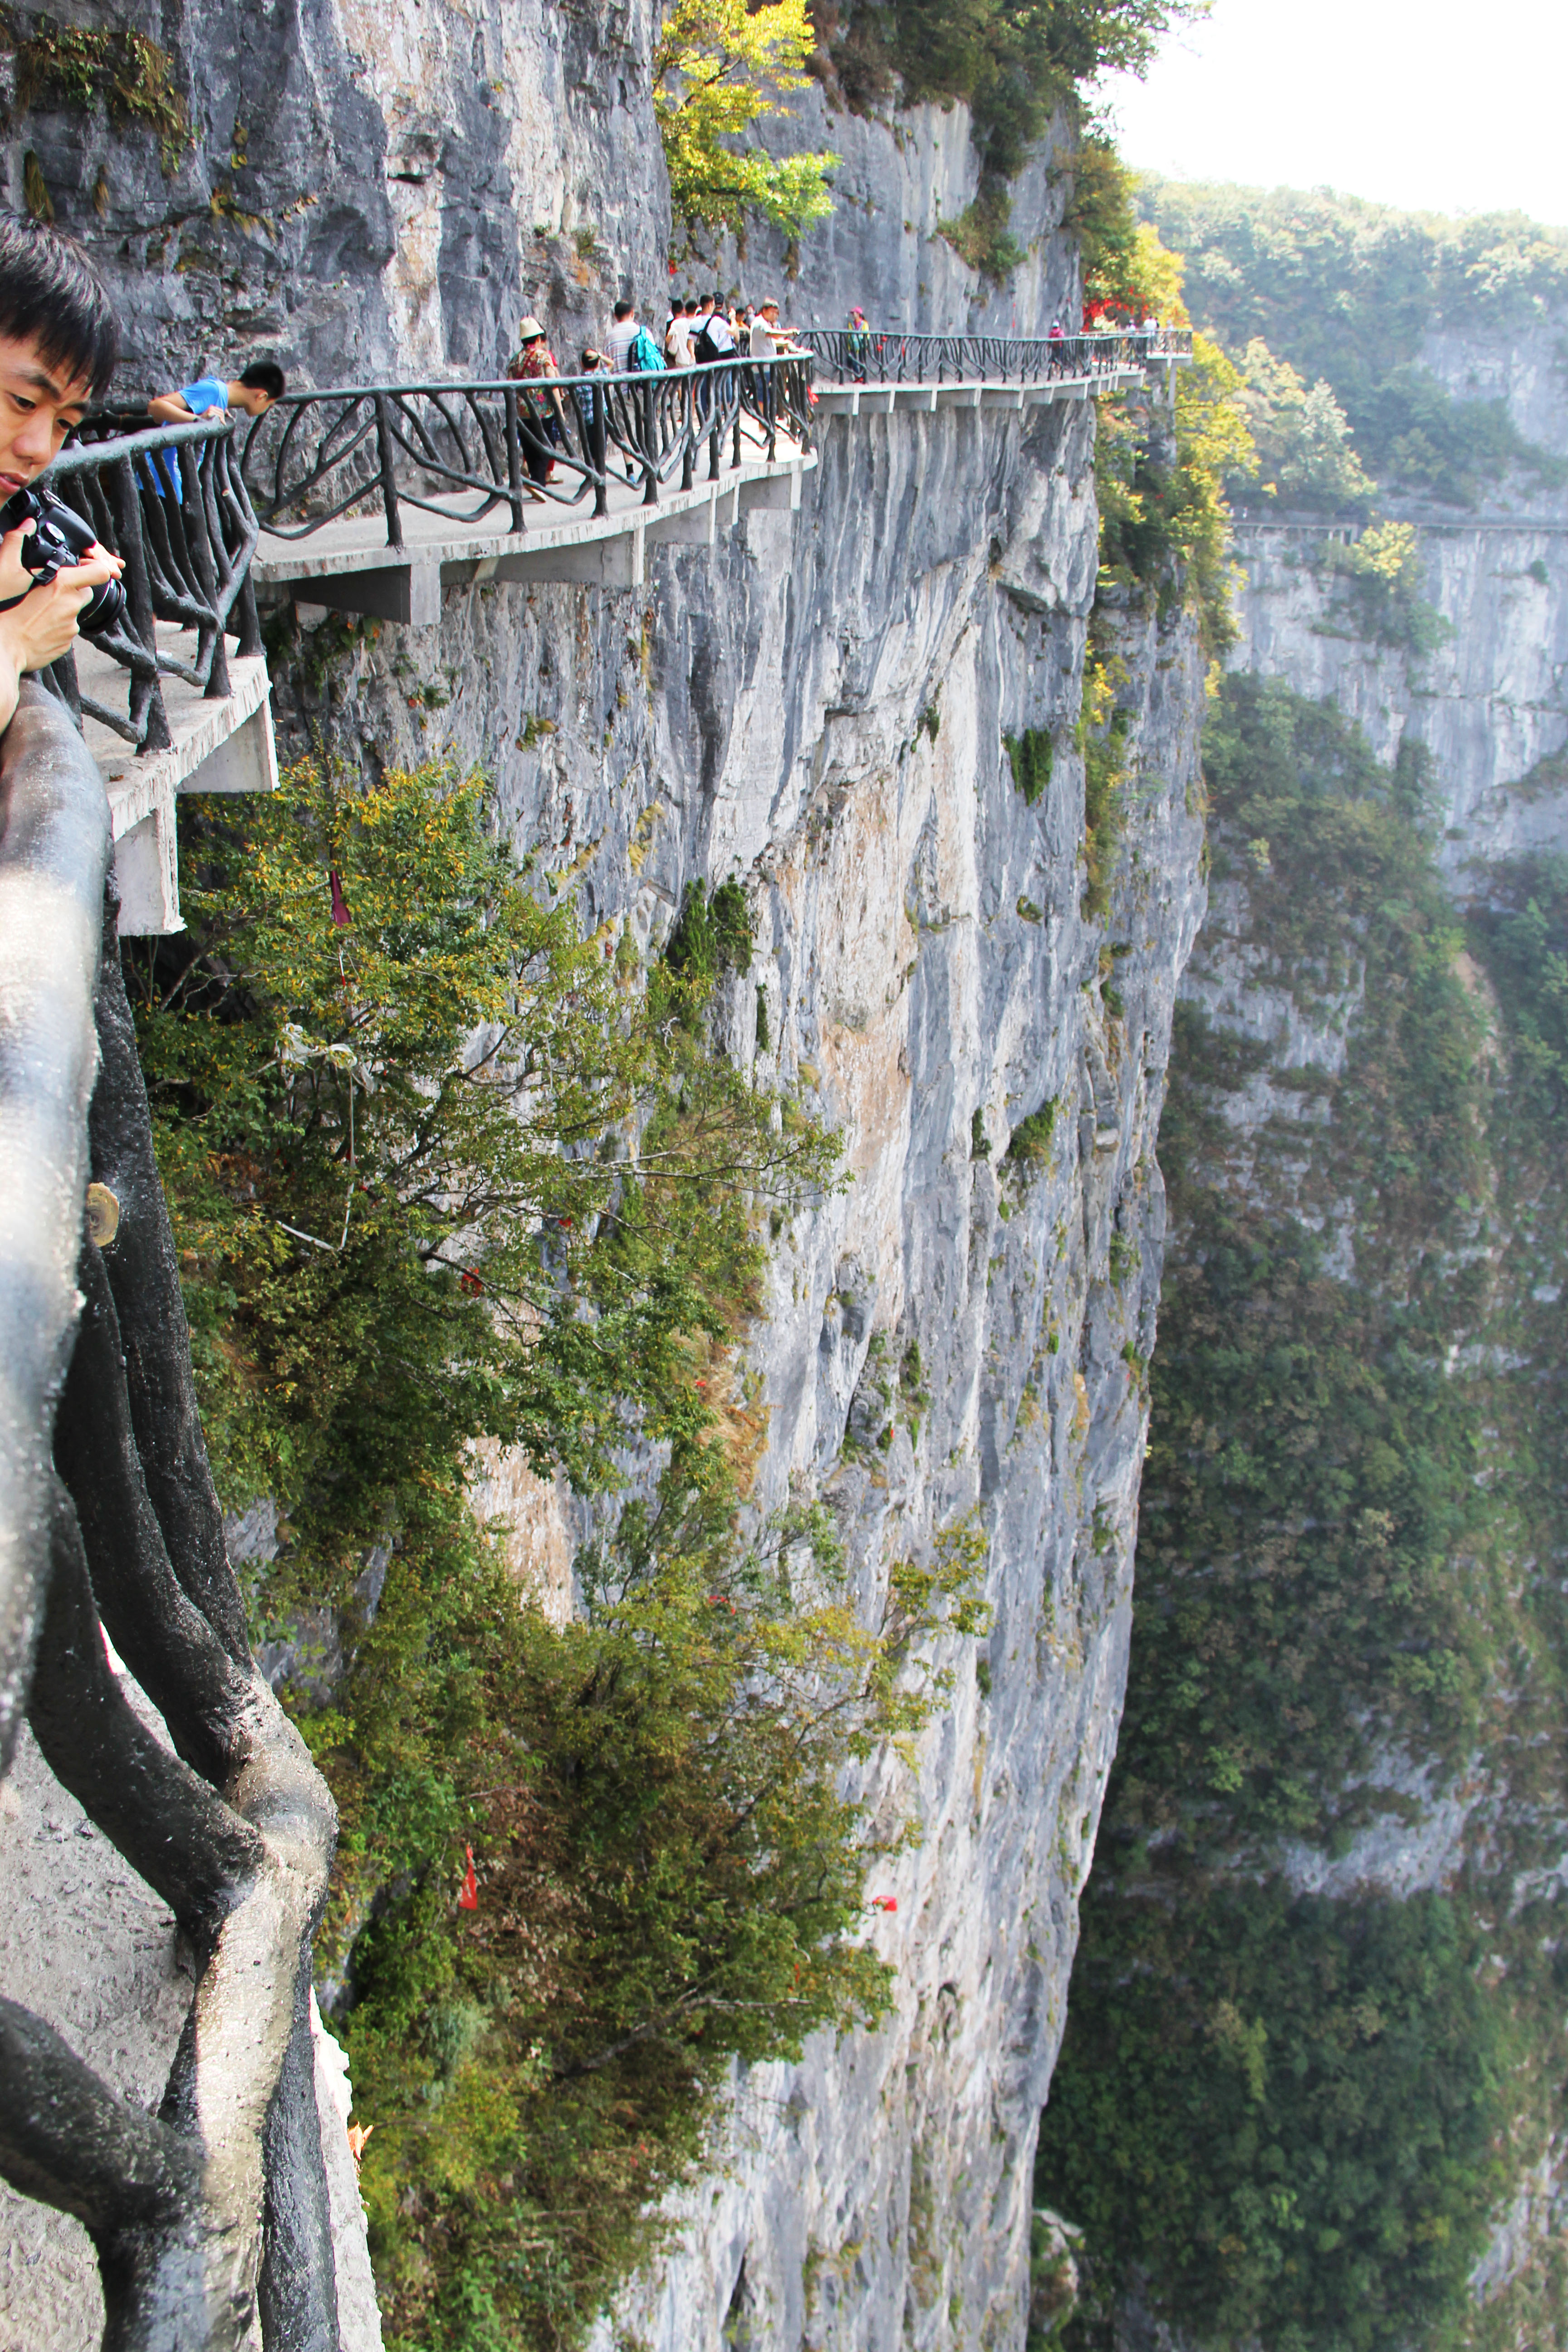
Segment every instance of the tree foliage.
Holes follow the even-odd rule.
[[[304,766],[268,801],[183,804],[189,938],[128,959],[221,1495],[230,1508],[264,1495],[281,1506],[279,1559],[253,1570],[255,1620],[296,1659],[291,1706],[338,1799],[342,1838],[317,1959],[323,2000],[349,2044],[366,2147],[363,2178],[389,2343],[437,2352],[577,2345],[626,2268],[655,2243],[658,2198],[697,2161],[723,2071],[880,2014],[890,1974],[868,1941],[868,1874],[912,1834],[876,1759],[906,1745],[947,1686],[954,1642],[982,1628],[983,1541],[969,1525],[950,1531],[928,1559],[891,1562],[860,1610],[826,1515],[802,1511],[742,1535],[745,1479],[765,1425],[731,1357],[762,1297],[759,1223],[830,1182],[835,1152],[819,1131],[710,1050],[707,1011],[719,976],[750,960],[750,919],[739,883],[689,895],[668,957],[647,971],[607,934],[586,939],[552,877],[529,875],[493,834],[482,781],[428,767],[358,793]],[[597,1493],[596,1536],[574,1563],[579,1611],[547,1610],[477,1525],[468,1490],[479,1439],[523,1447],[538,1471]],[[474,1902],[459,1902],[467,1850],[475,1855]]]
[[[774,157],[759,147],[734,145],[763,117],[789,113],[782,97],[805,86],[805,63],[816,43],[804,0],[765,0],[765,5],[748,8],[747,0],[679,0],[662,27],[654,60],[654,103],[668,166],[674,215],[690,229],[742,231],[747,215],[754,213],[795,236],[833,209],[826,181],[838,158],[828,151]]]
[[[1257,454],[1258,489],[1264,499],[1277,498],[1283,508],[1335,513],[1363,511],[1376,490],[1352,446],[1348,419],[1324,378],[1309,387],[1288,361],[1277,360],[1261,338],[1252,338],[1242,355],[1240,403]]]
[[[1361,459],[1379,483],[1463,506],[1512,472],[1552,487],[1568,477],[1568,465],[1523,439],[1502,402],[1457,399],[1423,362],[1424,340],[1434,324],[1469,322],[1481,333],[1508,336],[1537,321],[1539,303],[1561,303],[1568,288],[1568,233],[1540,228],[1518,215],[1485,215],[1456,223],[1334,194],[1177,183],[1145,174],[1139,183],[1139,208],[1185,261],[1188,299],[1195,320],[1236,358],[1257,338],[1310,383],[1326,382],[1342,410]]]
[[[355,794],[309,766],[291,772],[276,798],[188,807],[191,935],[155,964],[131,968],[165,1183],[182,1224],[195,1359],[219,1483],[231,1507],[268,1493],[287,1507],[309,1495],[312,1578],[341,1538],[351,1550],[373,1521],[372,1496],[407,1496],[480,1432],[524,1448],[542,1474],[559,1464],[584,1488],[614,1480],[616,1453],[631,1433],[689,1449],[707,1418],[692,1385],[689,1341],[731,1338],[759,1300],[758,1203],[794,1202],[829,1179],[833,1153],[818,1132],[706,1046],[700,1013],[713,976],[613,959],[611,939],[581,937],[573,907],[530,883],[486,825],[483,782],[422,770]]]

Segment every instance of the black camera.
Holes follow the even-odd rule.
[[[62,571],[82,562],[97,541],[92,528],[79,513],[44,489],[26,487],[0,507],[0,531],[9,532],[30,520],[36,528],[22,543],[21,562],[42,585]],[[78,625],[82,634],[96,635],[115,627],[126,611],[126,593],[119,579],[99,583],[78,616]]]

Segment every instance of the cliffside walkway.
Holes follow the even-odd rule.
[[[250,428],[241,466],[262,526],[254,570],[258,585],[289,591],[299,601],[415,624],[436,622],[444,588],[489,581],[569,582],[626,589],[642,582],[649,545],[709,543],[753,507],[798,507],[801,474],[814,466],[810,361],[789,358],[655,373],[360,386],[288,395]]]
[[[890,413],[896,409],[931,410],[948,406],[1017,409],[1062,400],[1078,401],[1141,383],[1154,368],[1171,368],[1192,360],[1192,331],[1169,328],[1094,331],[1072,336],[1036,338],[917,334],[869,329],[804,330],[798,339],[816,361],[817,413],[822,415]]]
[[[818,463],[815,437],[826,420],[950,407],[1017,409],[1127,387],[1190,357],[1191,334],[1172,329],[1028,339],[810,329],[799,353],[660,373],[352,386],[291,394],[247,426],[229,415],[148,430],[137,412],[97,415],[50,471],[50,484],[126,562],[127,613],[112,631],[82,640],[52,677],[107,784],[123,931],[154,935],[180,929],[175,802],[181,792],[270,790],[278,779],[256,593],[288,594],[307,604],[416,625],[436,624],[447,589],[504,580],[636,588],[646,577],[648,551],[663,544],[711,545],[751,509],[798,508],[803,476]]]

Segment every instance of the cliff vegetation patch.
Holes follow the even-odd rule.
[[[216,1470],[230,1510],[267,1497],[278,1515],[275,1556],[250,1566],[254,1633],[290,1663],[288,1701],[337,1796],[342,1838],[317,1957],[322,2000],[350,2050],[365,2146],[363,2181],[389,2343],[412,2347],[571,2346],[657,2232],[652,2209],[700,2155],[712,2100],[729,2063],[796,2052],[808,2032],[879,2015],[889,1975],[868,1941],[868,1874],[910,1832],[896,1813],[868,1822],[856,1794],[872,1750],[910,1738],[947,1685],[938,1643],[981,1628],[979,1539],[959,1528],[925,1562],[894,1562],[868,1632],[822,1514],[742,1520],[755,1434],[735,1400],[730,1357],[759,1307],[766,1220],[835,1181],[830,1140],[710,1048],[704,1014],[716,960],[691,954],[625,968],[496,839],[482,779],[427,767],[361,793],[307,765],[268,800],[182,804],[189,935],[126,954]],[[476,1519],[468,1488],[481,1439],[599,1498],[596,1537],[574,1564],[574,1609],[522,1581]],[[744,895],[719,890],[700,913],[733,961]]]

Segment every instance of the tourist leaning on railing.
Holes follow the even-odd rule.
[[[107,383],[118,352],[118,331],[105,290],[82,250],[70,239],[48,228],[0,220],[0,525],[7,525],[0,541],[0,730],[8,726],[16,708],[21,675],[43,669],[64,655],[79,633],[79,617],[99,590],[118,577],[121,562],[93,543],[86,561],[75,563],[55,561],[71,551],[57,544],[47,512],[25,520],[19,510],[32,484],[46,470]],[[81,527],[73,514],[68,529]]]

